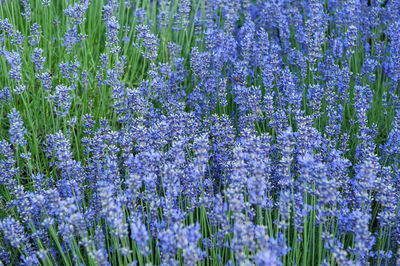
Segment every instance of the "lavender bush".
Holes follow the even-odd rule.
[[[400,188],[400,8],[399,1],[361,0],[326,1],[262,0],[153,0],[129,1],[107,0],[1,0],[0,9],[0,261],[7,265],[400,265],[400,222],[398,217]]]

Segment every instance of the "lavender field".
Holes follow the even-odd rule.
[[[392,0],[81,0],[0,0],[0,265],[245,265],[400,265],[400,1]]]

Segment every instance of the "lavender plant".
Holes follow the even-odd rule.
[[[399,3],[395,1],[352,1],[320,0],[294,1],[233,0],[229,1],[193,0],[65,0],[0,1],[0,261],[7,265],[398,265],[400,261],[399,193],[400,189],[400,36]]]

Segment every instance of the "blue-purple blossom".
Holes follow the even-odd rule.
[[[22,65],[22,60],[20,54],[17,52],[11,52],[5,51],[3,52],[6,59],[11,67],[10,71],[8,72],[9,78],[13,80],[17,80],[17,81],[22,79],[22,73],[21,75]]]
[[[64,85],[57,85],[54,92],[47,97],[48,101],[53,103],[54,107],[54,111],[58,116],[65,117],[67,114],[71,105],[72,97],[71,97],[69,92],[72,91],[72,88]]]
[[[20,116],[20,112],[13,108],[11,112],[12,113],[9,113],[7,117],[9,118],[10,123],[10,127],[9,131],[10,135],[10,142],[11,144],[15,144],[18,146],[23,146],[27,144],[27,142],[24,135],[28,132],[24,126],[24,125],[23,121]]]
[[[112,50],[110,51],[114,54],[119,53],[120,49],[119,44],[118,46],[119,41],[118,37],[120,26],[116,17],[112,16],[106,21],[106,25],[107,31],[106,36],[108,37],[107,41],[106,46]]]
[[[140,251],[143,255],[146,255],[149,251],[148,245],[149,237],[148,231],[146,227],[141,221],[137,219],[136,221],[131,222],[130,228],[131,232],[131,233],[130,237],[135,241]]]
[[[135,17],[138,24],[143,23],[145,21],[146,17],[146,10],[143,8],[136,8],[138,9],[134,10],[134,17]]]
[[[34,47],[38,45],[40,41],[41,35],[42,33],[40,24],[34,23],[31,27],[30,29],[31,33],[28,37],[29,41],[31,47]]]
[[[182,0],[179,5],[178,8],[177,14],[174,17],[174,25],[171,27],[176,31],[178,31],[182,29],[182,28],[185,29],[189,24],[189,16],[191,9],[191,1],[186,0]]]
[[[0,229],[3,233],[5,238],[13,248],[22,248],[22,246],[27,243],[25,242],[29,239],[25,234],[23,225],[18,221],[11,217],[8,217],[0,221]]]
[[[139,25],[136,27],[137,37],[136,35],[137,41],[137,43],[133,43],[134,47],[138,49],[143,49],[142,53],[144,57],[152,61],[156,59],[157,57],[158,50],[159,40],[154,34],[150,32],[150,27],[147,25]]]
[[[84,16],[84,14],[88,7],[89,7],[90,1],[82,1],[82,3],[78,3],[73,6],[68,6],[68,8],[64,10],[65,15],[71,19],[74,23],[74,24],[79,25],[83,23],[86,19]]]
[[[76,43],[82,43],[87,37],[88,36],[81,33],[78,33],[78,29],[76,25],[72,24],[74,25],[69,24],[65,33],[64,37],[61,39],[63,43],[62,42],[62,46],[66,48],[66,52],[69,54],[73,53],[72,52],[72,49]]]
[[[39,48],[35,48],[32,55],[31,54],[31,59],[32,61],[35,65],[36,70],[40,70],[39,71],[43,69],[43,63],[45,62],[46,58],[44,57],[42,57],[43,49]]]
[[[11,91],[12,90],[8,87],[4,87],[4,88],[0,90],[0,105],[3,106],[5,104],[10,102],[12,98]]]
[[[48,92],[50,92],[52,89],[52,75],[48,72],[43,72],[45,73],[36,74],[35,77],[42,82],[42,87]]]
[[[31,18],[31,14],[32,12],[29,2],[29,0],[20,0],[22,6],[24,10],[24,12],[21,12],[21,15],[26,18],[27,21],[29,22]]]

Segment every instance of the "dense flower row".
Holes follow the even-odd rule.
[[[398,216],[400,184],[400,5],[397,1],[359,0],[257,1],[243,0],[216,1],[164,0],[122,1],[110,0],[52,1],[0,1],[0,205],[0,259],[4,264],[157,265],[195,264],[236,265],[334,265],[400,264],[400,225]]]

